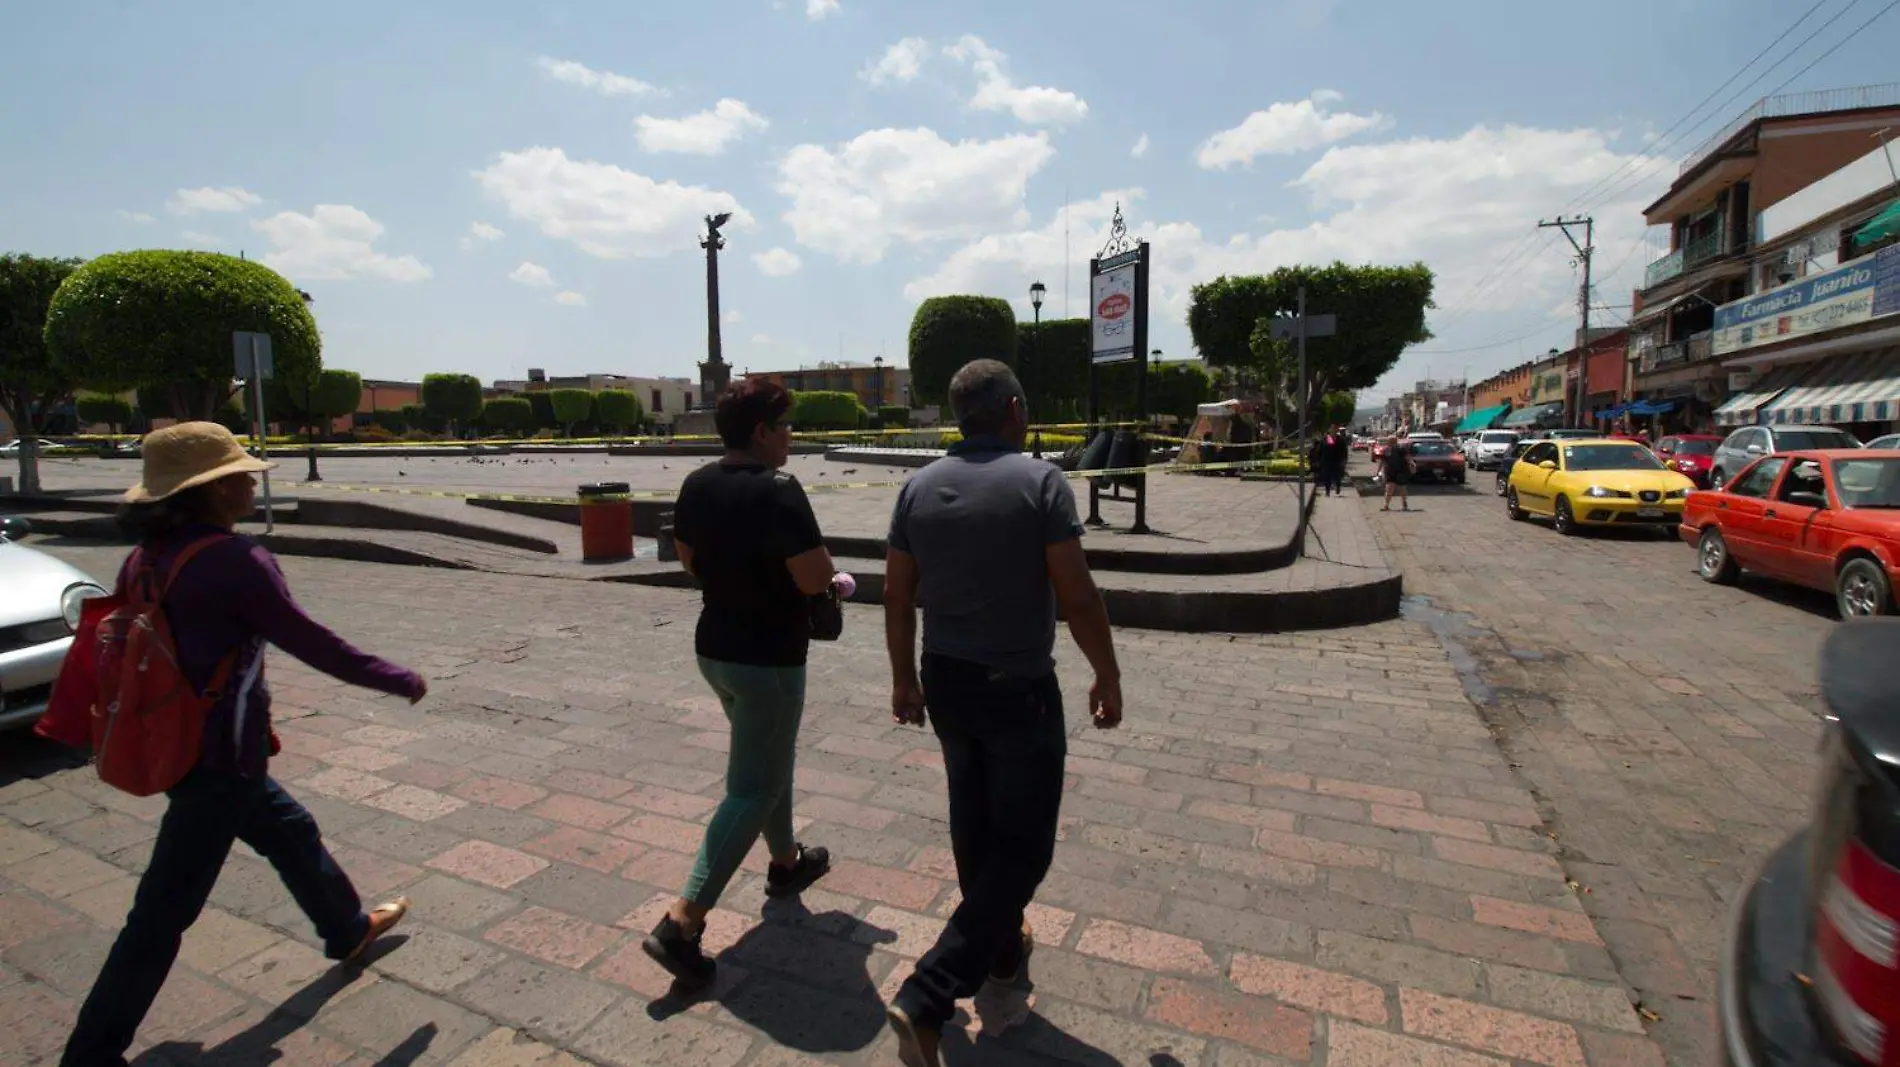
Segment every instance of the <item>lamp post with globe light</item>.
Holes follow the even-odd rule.
[[[1040,342],[1040,312],[1046,292],[1045,285],[1038,280],[1032,283],[1029,290],[1033,313],[1033,322],[1030,358],[1025,365],[1026,377],[1033,383],[1039,370]],[[1036,458],[1041,458],[1042,445],[1039,430],[1034,439],[1033,452]],[[1035,396],[1032,384],[1025,384],[1025,392],[1027,399]]]

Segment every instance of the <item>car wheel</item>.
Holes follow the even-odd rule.
[[[1838,572],[1836,586],[1838,611],[1843,618],[1851,618],[1888,615],[1893,613],[1891,588],[1883,568],[1877,561],[1864,557],[1856,557],[1846,562]]]
[[[1506,495],[1508,481],[1503,471],[1501,469],[1495,480],[1496,481],[1495,490],[1497,496],[1502,497]]]
[[[1712,489],[1720,490],[1725,487],[1727,479],[1725,472],[1718,468],[1712,471],[1709,476],[1709,482]]]
[[[1527,517],[1527,513],[1521,508],[1516,490],[1512,488],[1506,488],[1507,514],[1512,521],[1524,521]]]
[[[1727,584],[1734,581],[1741,569],[1729,553],[1724,536],[1714,526],[1703,530],[1697,542],[1697,571],[1702,579],[1713,584]]]
[[[1460,473],[1455,476],[1456,483],[1461,485],[1466,484],[1467,478],[1466,474]]]
[[[1554,527],[1558,533],[1567,536],[1574,535],[1577,531],[1577,525],[1572,507],[1567,498],[1561,496],[1557,499],[1554,515]]]

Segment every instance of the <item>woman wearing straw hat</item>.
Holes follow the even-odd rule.
[[[181,670],[207,696],[220,676],[230,680],[208,711],[197,767],[173,789],[131,911],[77,1019],[61,1067],[124,1067],[124,1057],[180,949],[182,936],[200,914],[234,842],[241,840],[269,861],[317,930],[329,958],[353,963],[405,915],[410,903],[401,896],[366,913],[353,885],[326,850],[313,817],[267,774],[273,743],[264,673],[264,646],[272,643],[319,671],[353,684],[418,701],[428,692],[425,681],[414,672],[358,650],[305,614],[292,598],[273,555],[232,529],[254,512],[255,474],[271,466],[247,454],[229,430],[211,422],[187,422],[151,433],[143,440],[143,478],[126,494],[120,520],[139,542],[119,574],[120,588],[146,562],[165,575],[185,556],[163,598]]]

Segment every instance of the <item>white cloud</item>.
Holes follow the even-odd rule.
[[[821,20],[840,11],[840,0],[807,0],[805,11],[807,18],[814,21]]]
[[[1062,125],[1079,121],[1087,115],[1088,105],[1075,93],[1048,87],[1015,85],[1002,68],[1005,55],[974,35],[967,35],[945,49],[945,54],[954,59],[969,64],[977,79],[978,87],[969,104],[978,110],[1008,111],[1022,122],[1033,125]]]
[[[1148,134],[1144,132],[1139,137],[1129,152],[1134,159],[1144,159],[1150,149],[1150,139]]]
[[[180,238],[185,241],[194,245],[211,248],[224,246],[227,242],[223,238],[200,231],[186,230],[181,232]]]
[[[556,81],[589,89],[605,96],[627,96],[666,95],[654,86],[639,79],[610,72],[594,70],[576,61],[556,59],[544,56],[537,59],[537,65]]]
[[[1225,169],[1236,164],[1249,164],[1260,155],[1289,154],[1328,145],[1368,131],[1383,129],[1391,122],[1378,112],[1367,115],[1329,111],[1325,105],[1341,102],[1343,95],[1331,90],[1317,90],[1307,100],[1274,103],[1266,109],[1252,112],[1236,127],[1215,133],[1200,147],[1195,160],[1202,169]]]
[[[262,261],[295,281],[367,278],[400,282],[420,281],[431,276],[432,271],[413,255],[393,256],[375,251],[372,246],[385,230],[384,226],[356,207],[348,205],[318,204],[310,216],[288,211],[251,223],[251,228],[265,236],[273,246]]]
[[[752,257],[755,264],[762,273],[774,277],[788,276],[801,270],[802,261],[798,255],[782,247],[775,247],[763,252],[755,253]]]
[[[712,109],[677,119],[665,119],[642,115],[635,119],[636,135],[641,147],[650,152],[672,152],[715,156],[747,132],[768,128],[769,122],[740,101],[728,98],[719,100]]]
[[[239,212],[262,203],[261,197],[240,187],[207,187],[193,189],[178,189],[166,206],[173,214],[186,215],[198,213],[226,213]]]
[[[469,233],[460,239],[459,244],[463,250],[472,250],[484,244],[501,239],[504,235],[503,231],[489,223],[481,221],[475,221],[470,224]]]
[[[1045,134],[1017,134],[986,141],[947,142],[929,128],[868,130],[835,149],[811,144],[796,146],[780,161],[777,190],[793,201],[785,216],[799,243],[851,262],[878,262],[893,241],[919,242],[971,236],[1027,221],[1022,205],[1028,179],[1055,155]]]
[[[1607,174],[1638,158],[1616,150],[1604,130],[1475,127],[1449,139],[1420,138],[1332,148],[1291,184],[1306,200],[1305,221],[1256,232],[1214,237],[1190,222],[1143,220],[1141,189],[1113,190],[1076,202],[1036,227],[993,230],[943,258],[933,271],[906,284],[906,298],[965,292],[1017,293],[1025,278],[1040,277],[1049,287],[1059,315],[1064,285],[1074,293],[1069,314],[1087,314],[1085,258],[1103,244],[1116,200],[1129,212],[1131,232],[1152,242],[1155,344],[1176,357],[1191,351],[1184,325],[1192,285],[1225,274],[1255,274],[1282,266],[1331,262],[1400,264],[1423,260],[1437,273],[1434,331],[1454,304],[1474,315],[1460,323],[1462,343],[1477,344],[1523,332],[1557,313],[1550,344],[1569,336],[1562,312],[1574,299],[1576,277],[1565,248],[1527,253],[1499,273],[1492,268],[1519,247],[1529,229]],[[1675,172],[1666,167],[1654,180],[1594,209],[1601,267],[1598,294],[1625,293],[1639,282],[1642,255],[1617,263],[1644,232],[1640,209]],[[1477,377],[1516,359],[1506,350],[1460,357]],[[1394,380],[1425,377],[1432,356],[1403,357]],[[1497,278],[1467,300],[1475,284],[1489,275]],[[1448,338],[1423,347],[1457,347],[1461,339]]]
[[[539,147],[504,153],[474,176],[486,193],[503,204],[513,217],[531,222],[545,235],[568,241],[591,255],[608,259],[661,256],[695,248],[694,236],[703,215],[732,212],[729,230],[750,228],[755,222],[730,193],[668,181],[663,182],[605,163],[569,159],[559,147]]]
[[[773,343],[773,339],[770,335],[763,333],[756,333],[750,337],[751,344],[760,345],[768,345]]]
[[[508,276],[512,282],[533,288],[552,288],[555,284],[550,271],[545,267],[530,261],[523,261]]]
[[[928,42],[920,37],[906,37],[889,46],[880,58],[860,72],[860,78],[872,85],[882,85],[890,83],[904,83],[914,80],[919,74],[928,49]]]
[[[565,306],[586,306],[587,302],[586,297],[582,294],[571,290],[557,293],[551,298],[554,303]]]
[[[738,309],[729,309],[724,313],[723,318],[724,323],[728,325],[735,325],[743,322],[743,315]]]
[[[120,219],[140,224],[149,224],[155,221],[155,217],[151,213],[141,212],[134,212],[123,209],[117,209],[116,214]]]

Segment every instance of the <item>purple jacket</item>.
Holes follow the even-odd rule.
[[[186,678],[201,691],[209,686],[221,660],[235,649],[238,653],[222,695],[208,712],[199,767],[254,777],[264,777],[268,764],[271,698],[264,674],[265,644],[276,645],[312,668],[350,684],[401,696],[412,696],[423,684],[416,673],[361,651],[309,617],[292,598],[276,559],[264,548],[242,535],[226,535],[223,541],[206,546],[181,571],[165,599],[165,609]],[[205,536],[223,532],[212,526],[192,526],[140,551],[155,563],[162,582],[178,550]],[[129,578],[130,556],[117,577],[122,592]]]

